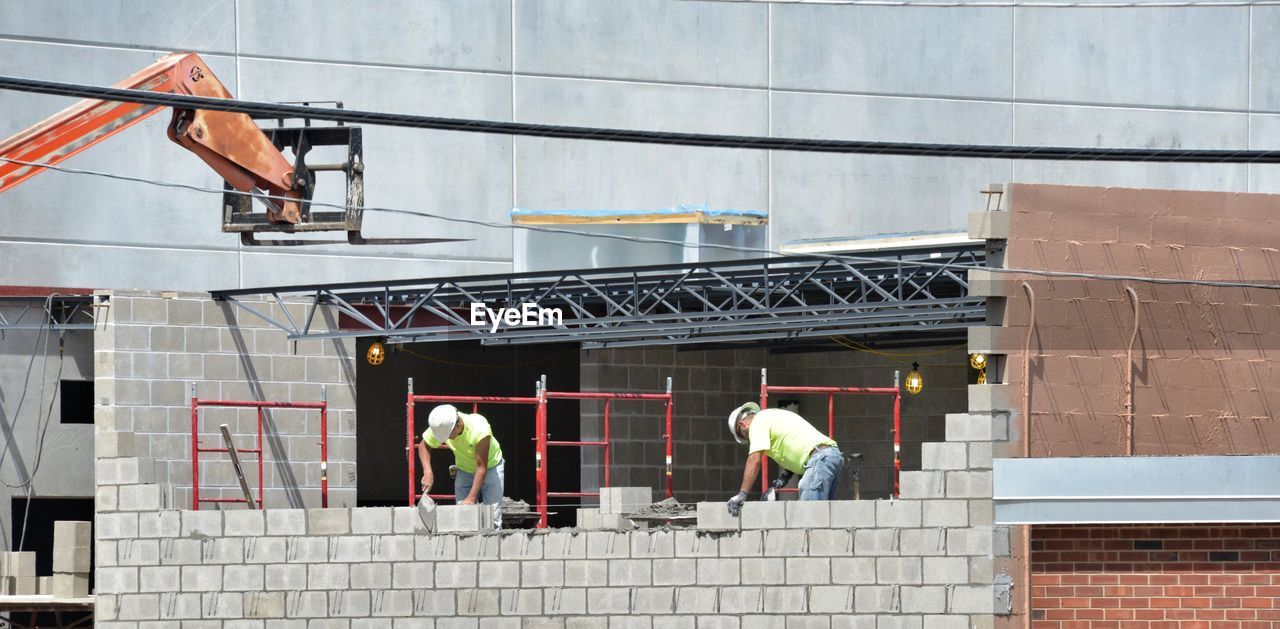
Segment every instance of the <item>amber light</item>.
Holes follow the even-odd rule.
[[[369,347],[366,353],[366,360],[371,365],[379,365],[384,362],[386,355],[385,348],[381,342],[375,341]]]
[[[904,386],[908,393],[913,394],[917,394],[921,392],[923,387],[923,377],[919,369],[919,364],[913,361],[911,371],[905,376]]]

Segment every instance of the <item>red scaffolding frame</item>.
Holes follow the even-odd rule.
[[[546,528],[548,498],[577,497],[599,497],[601,492],[548,492],[548,471],[549,463],[548,448],[552,446],[573,447],[603,447],[603,482],[601,487],[610,487],[610,411],[612,402],[616,400],[663,401],[665,418],[664,430],[665,448],[665,481],[667,498],[673,495],[672,463],[673,459],[672,419],[673,413],[672,380],[667,377],[665,393],[581,392],[554,392],[547,389],[544,375],[539,387],[541,400],[539,408],[536,431],[540,464],[537,469],[539,494],[538,498],[540,515],[539,528]],[[603,400],[603,435],[601,440],[589,441],[579,441],[550,440],[547,419],[547,402],[552,399],[579,400]]]
[[[598,497],[600,492],[550,492],[548,485],[548,451],[550,447],[604,447],[604,481],[602,487],[609,487],[610,408],[613,400],[647,400],[664,402],[665,416],[666,465],[665,469],[667,497],[673,496],[673,441],[672,437],[673,405],[671,378],[667,379],[667,393],[581,392],[548,392],[544,376],[535,385],[535,397],[500,396],[416,395],[413,391],[413,380],[409,377],[406,402],[406,439],[405,454],[407,463],[408,505],[413,506],[422,495],[418,490],[417,473],[415,410],[416,404],[425,402],[472,405],[472,412],[476,412],[480,403],[494,404],[531,405],[535,407],[535,475],[536,509],[539,515],[538,528],[546,528],[549,510],[548,499],[568,497]],[[548,402],[553,399],[568,400],[604,400],[603,438],[599,440],[550,440],[547,419]],[[433,499],[454,499],[452,494],[427,494]]]
[[[417,403],[431,402],[450,404],[471,404],[473,413],[477,412],[479,403],[493,404],[534,405],[536,414],[540,417],[542,407],[541,384],[536,385],[539,394],[534,397],[504,396],[460,396],[438,395],[415,395],[413,391],[413,379],[409,377],[407,387],[406,414],[406,443],[405,450],[408,469],[408,504],[413,507],[422,495],[417,488],[417,461],[414,450],[416,444],[415,415],[415,407]],[[451,494],[426,494],[433,499],[455,499]],[[446,445],[442,444],[436,449],[445,449]],[[536,456],[541,457],[540,451]]]
[[[895,387],[837,387],[815,386],[784,386],[767,384],[767,369],[761,369],[760,405],[762,409],[767,408],[768,397],[770,393],[826,394],[828,413],[828,436],[834,439],[835,425],[834,399],[836,395],[893,395],[893,418],[892,423],[894,470],[892,496],[896,499],[899,495],[899,480],[901,468],[901,391],[897,384],[897,374],[895,374]],[[761,457],[761,492],[767,491],[770,481],[768,477],[768,457]],[[785,488],[780,491],[799,491],[794,488]]]
[[[199,469],[199,453],[230,453],[228,448],[208,448],[200,446],[199,431],[199,409],[203,407],[246,408],[255,408],[257,415],[256,447],[251,449],[237,448],[237,452],[252,454],[257,458],[258,476],[258,489],[257,502],[258,508],[265,510],[264,493],[264,455],[263,426],[265,409],[312,409],[320,411],[321,506],[328,507],[327,444],[327,390],[322,388],[320,402],[283,402],[244,400],[213,400],[201,399],[197,396],[196,385],[191,384],[192,464],[192,510],[199,510],[201,502],[214,503],[248,503],[247,498],[200,498]]]

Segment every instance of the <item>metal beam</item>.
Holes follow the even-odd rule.
[[[211,295],[245,310],[286,332],[291,340],[384,336],[393,342],[475,340],[488,344],[584,342],[593,346],[703,343],[893,334],[923,338],[951,336],[957,328],[985,319],[985,299],[968,295],[967,268],[983,266],[986,254],[980,242],[879,251],[852,261],[822,257],[784,257],[732,261],[377,282],[293,286],[215,291]],[[471,303],[481,303],[490,308],[520,308],[526,304],[560,309],[564,320],[556,325],[487,327],[470,324]],[[341,315],[342,330],[318,332],[286,315],[273,317],[261,299],[309,300],[311,308],[328,306]],[[957,264],[943,271],[911,264],[922,261]]]

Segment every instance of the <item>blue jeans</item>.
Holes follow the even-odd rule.
[[[843,463],[843,458],[838,447],[831,446],[815,451],[809,458],[805,465],[805,471],[799,482],[800,500],[834,500]]]
[[[503,461],[488,469],[480,493],[480,503],[492,506],[494,513],[495,528],[501,528],[501,504],[503,496],[504,482],[504,470],[505,462]],[[474,474],[459,469],[456,474],[455,483],[455,499],[459,503],[469,496],[474,482]]]

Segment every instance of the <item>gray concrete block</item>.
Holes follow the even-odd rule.
[[[884,528],[909,528],[921,526],[922,500],[883,500],[875,502],[876,508],[876,526]]]
[[[599,586],[607,583],[608,573],[607,562],[586,560],[570,560],[564,562],[564,585],[573,587]]]
[[[264,534],[266,529],[265,510],[239,510],[227,511],[224,516],[224,534],[231,536],[260,536]]]
[[[926,556],[946,555],[944,528],[926,528],[924,529],[904,529],[899,532],[900,551],[903,555]]]
[[[946,437],[948,442],[967,442],[971,441],[984,442],[990,442],[995,438],[994,425],[994,416],[989,413],[974,413],[948,413],[945,420],[946,424]],[[970,385],[970,394],[974,393],[972,387],[1006,386],[1004,385]]]
[[[647,586],[652,584],[653,578],[651,561],[644,559],[637,559],[623,560],[608,560],[608,586]]]
[[[478,581],[486,587],[519,587],[521,583],[520,573],[522,568],[522,563],[513,561],[487,561],[478,563]]]
[[[968,502],[964,500],[930,500],[923,503],[922,525],[926,527],[961,527],[968,524]]]
[[[327,509],[306,509],[307,535],[340,535],[350,533],[351,519],[351,509],[339,508],[331,508]]]
[[[741,583],[741,562],[737,559],[713,559],[705,558],[696,560],[696,583],[701,586],[718,585],[737,585]]]
[[[581,588],[550,588],[543,590],[543,608],[545,614],[586,614],[586,590]]]
[[[780,504],[785,505],[785,520],[787,528],[826,528],[831,526],[831,501],[785,501]]]
[[[968,398],[968,409],[970,413],[1007,413],[1020,406],[1017,396],[1021,394],[1009,384],[974,384],[968,386],[969,393]]]
[[[107,594],[115,594],[135,592],[139,592],[139,569],[135,567],[100,568],[96,569],[95,579],[97,592]]]
[[[831,526],[839,528],[869,528],[875,526],[875,509],[876,501],[867,500],[853,501],[840,500],[830,502],[831,516]]]
[[[576,512],[576,528],[587,530],[599,530],[603,528],[600,508],[593,508],[579,507]]]
[[[897,612],[899,603],[897,586],[879,585],[855,586],[855,611],[859,613],[892,612]]]
[[[223,571],[223,589],[227,591],[261,591],[264,587],[264,567],[260,565],[226,565]]]
[[[181,566],[180,586],[182,591],[193,592],[214,592],[222,590],[222,566]]]
[[[975,527],[971,528],[959,528],[947,529],[946,538],[947,554],[953,556],[965,556],[969,555],[990,556],[993,550],[992,531],[990,527]]]
[[[267,535],[284,535],[293,536],[306,534],[306,511],[301,509],[268,509],[266,513],[266,527]]]
[[[675,589],[675,611],[679,614],[711,614],[715,612],[718,601],[718,589],[714,587],[680,587]]]
[[[787,585],[819,585],[831,583],[830,560],[826,558],[804,558],[790,557],[785,559],[785,566]]]
[[[876,559],[876,568],[877,582],[881,584],[917,584],[922,582],[922,565],[920,557],[882,557]]]
[[[967,344],[969,353],[977,353],[1002,355],[1021,351],[1025,338],[1025,333],[1017,330],[998,325],[974,325],[967,329]]]
[[[969,524],[973,526],[991,526],[994,522],[994,501],[987,499],[968,500],[969,508]]]
[[[724,535],[719,537],[719,557],[759,557],[763,555],[764,549],[764,539],[765,531],[758,530],[739,531],[731,535]]]
[[[57,573],[77,573],[86,574],[90,572],[92,555],[89,546],[67,546],[54,544],[53,551],[53,559],[52,570]],[[34,558],[33,557],[30,573],[21,575],[11,574],[10,576],[35,576]]]
[[[763,607],[763,586],[757,585],[753,586],[733,586],[719,588],[718,612],[723,615],[730,614],[748,614],[759,613]]]
[[[475,532],[493,529],[493,513],[491,507],[481,504],[475,505],[441,505],[436,508],[436,521],[437,531],[441,533],[456,532]]]
[[[807,551],[808,545],[808,531],[801,529],[776,529],[763,531],[764,556],[773,557],[803,556]]]
[[[636,558],[667,558],[674,557],[674,533],[669,530],[656,530],[648,533],[638,532],[630,535],[631,549],[630,556]],[[724,553],[724,539],[721,539],[721,552]],[[547,557],[559,556],[548,553]]]
[[[564,561],[531,561],[521,562],[521,578],[520,582],[523,587],[563,587],[566,583],[566,566]],[[604,581],[588,584],[598,586],[605,585]]]
[[[488,560],[498,559],[500,555],[501,539],[494,536],[467,536],[458,538],[457,549],[457,557],[459,561]]]
[[[477,577],[478,567],[476,563],[470,562],[436,562],[435,567],[435,581],[436,587],[449,589],[460,588],[475,588],[477,584]]]
[[[876,559],[868,557],[837,557],[831,559],[832,582],[838,584],[858,585],[867,584],[872,584],[876,582]]]
[[[952,590],[948,612],[955,613],[989,614],[993,612],[994,606],[994,592],[992,586],[957,585]]]
[[[500,600],[500,606],[503,617],[502,619],[505,623],[523,627],[522,619],[512,618],[512,616],[527,616],[538,615],[542,613],[542,592],[538,590],[532,590],[515,588],[501,589]]]
[[[886,555],[897,555],[899,551],[899,529],[862,529],[855,531],[855,552],[860,555],[869,555],[873,556]]]
[[[742,529],[780,529],[787,527],[786,513],[787,503],[780,501],[767,502],[755,501],[749,501],[743,505],[741,520]]]
[[[98,431],[94,437],[95,454],[97,458],[135,457],[135,445],[134,434],[130,432],[110,430],[112,431]]]
[[[353,509],[351,513],[351,532],[359,534],[389,534],[393,532],[393,509],[389,507],[364,507]]]
[[[970,239],[1007,239],[1009,235],[1010,213],[1006,211],[979,211],[968,213],[968,234]]]
[[[416,536],[414,542],[414,555],[416,560],[449,561],[456,559],[457,553],[457,536],[433,535],[431,536]]]
[[[409,589],[432,588],[434,583],[434,564],[423,562],[399,562],[392,564],[392,587],[396,589]]]
[[[1010,282],[1004,274],[981,269],[973,269],[968,272],[969,295],[985,297],[1007,297],[1010,293]]]
[[[286,560],[287,552],[287,543],[286,538],[257,536],[245,539],[244,544],[244,555],[246,563],[258,563],[265,564],[282,562]]]
[[[628,534],[609,531],[598,531],[596,532],[587,532],[587,558],[592,559],[606,559],[629,558],[630,547]]]
[[[807,587],[799,586],[765,586],[762,612],[778,614],[798,614],[807,611],[808,602]]]
[[[900,474],[900,499],[926,499],[943,497],[945,489],[944,479],[944,473],[940,471],[907,471]]]
[[[810,614],[845,614],[853,611],[854,603],[854,588],[846,585],[818,585],[810,588],[808,610]]]
[[[588,588],[587,595],[587,612],[593,615],[610,614],[625,614],[629,612],[631,588],[600,588]]]
[[[923,583],[944,584],[964,583],[969,581],[968,562],[964,557],[923,557],[922,564]]]
[[[349,587],[349,566],[345,564],[309,564],[307,568],[307,585],[309,590],[341,590]]]
[[[968,460],[967,469],[972,471],[992,469],[992,462],[993,444],[989,442],[972,442],[968,444]]]
[[[626,514],[634,512],[653,503],[652,489],[647,487],[606,487],[600,489],[600,509],[602,514]]]
[[[179,537],[181,529],[180,511],[167,510],[148,513],[142,513],[138,514],[139,524],[139,537],[164,538]]]
[[[242,605],[246,618],[254,619],[283,618],[285,613],[284,592],[245,592]]]
[[[673,559],[658,559],[653,561],[653,573],[654,585],[673,585],[677,586],[686,585],[694,585],[696,581],[696,559],[686,558],[677,558]],[[745,566],[743,574],[747,574]]]
[[[638,614],[669,614],[674,613],[675,587],[637,587],[632,589],[632,600],[631,604],[632,612]]]
[[[159,596],[155,594],[137,594],[120,596],[118,616],[121,620],[154,620],[159,619]],[[59,591],[58,581],[55,577],[55,591]]]
[[[743,558],[741,565],[741,582],[745,585],[781,585],[786,583],[785,562],[776,558]]]
[[[808,556],[839,556],[851,554],[854,550],[853,541],[853,531],[846,529],[816,529],[808,531],[807,548]]]
[[[217,537],[223,535],[223,514],[219,511],[204,511],[181,511],[181,532],[184,537]],[[104,516],[100,515],[98,520],[101,527]]]
[[[946,494],[948,498],[990,498],[993,492],[992,481],[992,472],[988,471],[973,472],[967,471],[946,472]]]
[[[737,530],[741,528],[741,518],[732,516],[728,512],[726,504],[722,502],[698,502],[697,507],[697,525],[699,530],[722,531]]]
[[[368,536],[343,536],[330,541],[330,555],[331,561],[357,563],[370,561],[372,557],[372,538]]]

